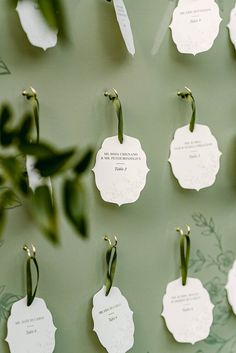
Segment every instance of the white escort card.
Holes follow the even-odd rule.
[[[229,302],[235,315],[236,315],[236,262],[235,260],[232,268],[229,272],[228,276],[228,280],[225,288],[226,288],[228,299]]]
[[[21,300],[13,304],[10,317],[7,324],[8,332],[6,340],[8,342],[11,353],[53,353],[55,346],[55,335],[56,327],[54,326],[52,316],[43,299],[35,298],[33,302],[30,306],[27,306],[27,299],[26,297]]]
[[[213,320],[213,311],[214,305],[211,303],[209,295],[207,291],[202,285],[200,280],[193,278],[188,278],[185,286],[182,285],[182,280],[178,279],[168,284],[165,295],[163,299],[163,310],[162,315],[164,318],[168,329],[173,335],[176,341],[183,343],[189,343],[193,344],[197,342],[205,339],[208,337]]]
[[[179,0],[178,5],[174,11],[172,21],[170,27],[172,31],[172,36],[177,48],[180,53],[191,54],[195,55],[202,52],[209,50],[212,46],[219,32],[219,27],[222,20],[219,13],[219,8],[217,4],[214,0]]]
[[[93,302],[92,316],[94,323],[94,329],[101,343],[106,349],[108,353],[125,353],[133,347],[134,341],[134,331],[135,329],[133,319],[133,313],[130,309],[126,299],[117,287],[112,287],[108,296],[105,295],[105,286],[98,292],[94,295]]]
[[[35,160],[36,159],[32,156],[28,155],[26,157],[26,167],[28,178],[29,185],[32,190],[35,191],[35,189],[39,186],[46,185],[47,184],[52,194],[52,187],[51,180],[48,176],[48,178],[43,178],[40,174],[38,170],[34,168]]]
[[[117,19],[124,41],[126,45],[127,49],[131,55],[135,55],[135,49],[132,31],[127,11],[124,3],[123,0],[113,0],[113,2],[116,14]]]
[[[199,124],[195,124],[194,131],[190,133],[189,124],[176,130],[170,149],[170,156],[169,161],[171,165],[174,176],[178,179],[180,186],[186,189],[194,189],[198,191],[203,188],[213,185],[220,167],[220,159],[221,153],[218,148],[217,140],[212,134],[208,126]]]
[[[29,40],[32,45],[43,48],[45,50],[56,45],[57,41],[57,30],[52,29],[46,22],[39,9],[38,8],[37,2],[30,0],[19,0],[16,9],[18,13],[23,30],[25,31]]]
[[[119,206],[123,204],[135,202],[139,197],[146,183],[146,177],[149,170],[147,166],[145,154],[138,139],[125,135],[122,145],[119,141],[117,136],[110,137],[105,139],[100,150],[97,153],[95,166],[93,170],[95,174],[95,182],[101,194],[102,199],[105,201],[118,204]]]
[[[235,3],[235,7],[232,9],[230,17],[230,21],[227,27],[229,28],[229,30],[230,38],[232,42],[235,47],[236,50],[236,5]]]

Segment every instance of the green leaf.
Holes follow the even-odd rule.
[[[62,6],[62,2],[59,0],[50,0],[52,1],[44,0],[38,0],[39,8],[48,24],[50,26],[55,29],[58,29],[60,34],[61,38],[65,40],[67,39],[67,34],[65,20],[64,11]]]
[[[17,138],[18,138],[20,144],[24,144],[29,142],[31,138],[31,133],[33,125],[33,119],[31,114],[28,114],[24,116],[19,127],[18,134]]]
[[[26,195],[27,194],[29,190],[27,181],[23,173],[21,166],[21,162],[17,158],[10,156],[8,157],[1,157],[0,159],[0,163],[2,168],[7,176],[8,180],[10,180],[12,184],[13,187],[15,187],[21,192]]]
[[[0,58],[0,75],[6,75],[11,74],[11,73],[5,62]]]
[[[203,341],[206,342],[206,343],[211,345],[214,344],[221,344],[225,343],[225,340],[217,335],[213,333],[209,333],[211,334]]]
[[[10,122],[12,117],[12,113],[10,108],[8,105],[4,104],[1,109],[0,114],[0,142],[2,146],[9,146],[13,141],[15,137],[15,133],[14,131],[9,129],[9,122]]]
[[[15,208],[21,206],[21,203],[14,191],[7,187],[1,187],[0,190],[0,204],[3,209],[10,209]]]
[[[94,150],[91,149],[87,150],[83,157],[81,159],[78,163],[74,168],[74,170],[77,174],[81,174],[85,172],[88,169],[89,165],[90,164],[93,157],[93,151]]]
[[[196,213],[192,215],[192,217],[195,222],[196,226],[200,227],[204,227],[208,226],[208,224],[206,218],[200,213]]]
[[[86,214],[85,194],[83,189],[77,177],[73,179],[66,179],[63,186],[63,200],[64,210],[66,215],[68,219],[72,224],[75,227],[76,231],[84,237],[87,237],[88,233],[87,227]]]
[[[34,156],[39,159],[48,158],[48,157],[52,157],[54,156],[56,152],[55,151],[52,147],[47,144],[43,143],[39,142],[41,143],[28,143],[20,145],[20,147],[19,147],[22,153],[26,155],[30,155]]]
[[[197,273],[201,271],[204,265],[204,263],[203,262],[200,262],[196,263],[196,265],[193,271],[195,273]]]
[[[24,154],[20,153],[21,154],[16,155],[16,157],[15,157],[17,160],[19,164],[20,169],[24,172],[22,173],[26,172],[26,156]]]
[[[196,252],[196,254],[201,261],[204,262],[206,261],[205,257],[202,252],[198,249]]]
[[[3,207],[0,207],[0,237],[2,236],[5,224],[5,211]]]
[[[17,6],[18,0],[10,0],[11,5],[15,7]]]
[[[0,299],[0,321],[3,320],[7,319],[9,315],[10,311],[11,308],[13,304],[17,301],[22,298],[22,297],[15,294],[10,293],[6,293],[2,295]]]
[[[56,153],[52,156],[47,157],[43,158],[39,158],[35,164],[35,168],[39,170],[41,176],[46,177],[52,176],[58,173],[59,172],[66,170],[66,165],[71,158],[74,154],[75,150],[74,149],[70,149],[70,150],[66,152]]]
[[[211,216],[209,223],[209,227],[211,228],[212,232],[214,231],[215,227],[214,221],[212,217]]]
[[[56,29],[57,27],[57,15],[55,12],[54,5],[54,1],[42,0],[38,0],[39,9],[40,9],[49,26]]]
[[[46,185],[37,187],[35,191],[32,196],[32,206],[31,208],[33,216],[36,222],[41,230],[47,237],[54,244],[58,243],[57,218],[57,214],[55,206],[54,200],[52,200],[52,196],[49,187]]]

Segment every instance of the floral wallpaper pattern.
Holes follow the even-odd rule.
[[[201,250],[197,250],[194,256],[191,255],[190,266],[192,273],[197,273],[205,269],[213,268],[216,273],[211,279],[203,284],[208,291],[212,301],[215,306],[214,311],[214,320],[210,335],[201,345],[205,347],[205,344],[214,346],[214,353],[236,353],[236,334],[229,329],[227,327],[230,321],[230,319],[234,317],[231,307],[228,303],[225,289],[228,273],[231,268],[236,257],[234,252],[229,249],[225,249],[222,239],[222,236],[219,232],[212,217],[208,219],[202,214],[200,213],[195,213],[192,217],[195,224],[200,230],[201,235],[204,237],[208,237],[212,242],[212,247],[214,247],[214,251],[210,254],[204,252],[204,246]],[[209,347],[205,349],[198,349],[195,353],[206,353],[209,351]],[[228,331],[221,329],[225,326]],[[225,337],[225,332],[227,332],[228,337]],[[235,322],[235,329],[236,327],[236,320]]]

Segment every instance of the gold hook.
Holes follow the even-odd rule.
[[[109,244],[112,248],[112,246],[116,247],[118,242],[117,238],[118,237],[114,236],[114,245],[112,245],[112,242],[110,238],[108,238],[110,237],[106,235],[105,237],[104,235],[104,240],[109,242]]]
[[[30,88],[31,92],[29,92],[26,90],[23,91],[22,94],[24,96],[28,99],[32,98],[33,96],[36,100],[37,96],[37,92],[31,85]]]
[[[191,95],[192,93],[191,89],[186,86],[185,87],[185,88]]]
[[[112,246],[112,244],[110,238],[108,236],[104,236],[104,240],[109,242],[109,245]]]
[[[191,89],[186,86],[185,87],[185,88],[189,95],[190,94],[192,97],[193,95]],[[178,91],[177,94],[178,96],[182,96],[184,92]]]
[[[23,250],[26,251],[29,257],[35,257],[36,255],[36,249],[33,244],[31,244],[32,252],[32,254],[30,248],[26,245],[23,246]]]
[[[115,93],[115,94],[118,99],[119,96],[117,90],[114,88],[112,88]]]
[[[114,95],[112,92],[106,91],[104,92],[104,96],[109,97],[109,99],[112,99],[120,97],[119,96],[117,90],[114,88],[111,89],[114,91]]]
[[[189,225],[186,225],[187,231],[186,235],[189,236],[191,232],[191,229]],[[183,230],[180,228],[176,228],[176,231],[180,233],[181,236],[185,235],[184,234]]]

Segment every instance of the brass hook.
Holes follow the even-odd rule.
[[[191,89],[186,86],[185,87],[185,88],[191,95],[192,93]]]
[[[186,86],[185,87],[185,88],[188,92],[191,96],[192,94],[192,93],[191,89]],[[177,93],[178,96],[182,96],[183,94],[183,92],[179,91]]]
[[[24,96],[28,99],[33,98],[37,99],[37,92],[31,85],[30,88],[31,92],[30,92],[26,90],[23,91],[22,94]]]
[[[115,92],[114,93],[112,92],[106,91],[104,92],[104,96],[109,97],[110,100],[114,99],[119,97],[117,90],[114,88],[111,89]]]
[[[113,246],[116,247],[118,242],[117,238],[118,237],[114,236],[114,244],[112,245],[112,242],[110,238],[108,238],[110,237],[106,235],[105,237],[104,235],[104,240],[109,242],[109,245],[112,247]]]
[[[36,253],[36,249],[33,244],[31,244],[32,252],[32,254],[30,248],[26,245],[23,246],[23,250],[26,251],[29,257],[34,257],[35,259]]]
[[[187,231],[187,233],[185,235],[189,236],[191,232],[191,229],[189,225],[186,225]],[[176,231],[180,233],[181,237],[182,236],[184,235],[184,231],[180,228],[176,228]]]

